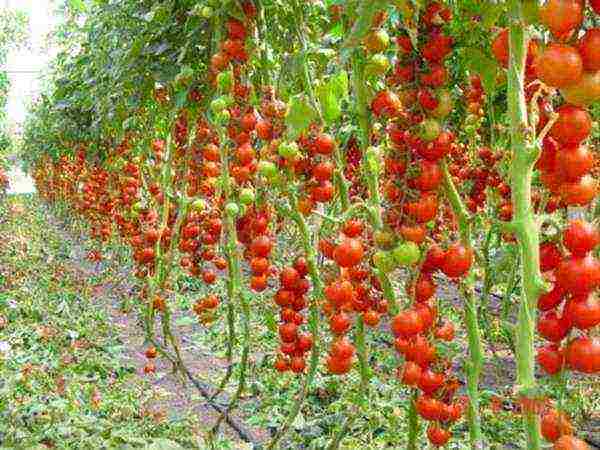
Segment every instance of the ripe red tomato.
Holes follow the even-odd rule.
[[[446,430],[435,424],[431,424],[427,430],[427,435],[429,440],[433,445],[437,447],[441,447],[445,445],[450,439],[452,435],[451,431]]]
[[[552,242],[545,242],[540,245],[540,270],[544,272],[555,269],[558,265],[562,259],[562,254],[560,250],[556,244]]]
[[[587,30],[584,36],[580,39],[578,48],[586,71],[595,71],[600,70],[600,28],[592,28]]]
[[[536,359],[538,363],[546,373],[551,374],[555,374],[559,372],[562,368],[564,364],[564,356],[561,351],[556,344],[548,344],[544,346],[537,349]]]
[[[571,435],[573,432],[573,428],[566,414],[553,408],[547,411],[542,415],[541,422],[541,433],[544,438],[545,439],[550,442],[554,442],[564,435]]]
[[[423,272],[432,272],[436,270],[440,269],[445,259],[446,253],[442,247],[437,244],[433,244],[429,249],[426,255],[425,261],[423,262],[422,269]]]
[[[292,343],[296,341],[298,328],[296,324],[292,323],[284,323],[279,325],[279,334],[282,342],[287,343]]]
[[[280,355],[275,361],[274,366],[277,371],[282,373],[288,371],[290,368],[289,362],[287,359]]]
[[[361,242],[359,239],[351,238],[344,238],[341,243],[336,246],[333,252],[333,258],[340,267],[347,268],[354,266],[360,263],[364,254],[364,250]]]
[[[436,189],[440,186],[442,179],[442,172],[437,162],[424,160],[420,162],[420,171],[419,175],[411,180],[412,185],[417,189],[421,191],[431,191]]]
[[[404,364],[401,375],[401,379],[402,383],[408,386],[416,386],[421,376],[422,369],[419,365],[412,361],[408,361]]]
[[[339,375],[347,373],[350,369],[352,365],[352,358],[345,359],[341,359],[334,357],[328,357],[326,362],[329,372],[333,374]]]
[[[567,364],[571,369],[579,372],[592,374],[593,373],[600,373],[600,338],[596,337],[578,337],[569,343],[565,352],[565,357]]]
[[[364,322],[366,326],[374,327],[378,325],[380,320],[380,316],[378,312],[374,310],[370,309],[363,313],[362,317]]]
[[[397,314],[392,320],[391,328],[395,336],[410,337],[416,335],[424,330],[424,326],[420,315],[415,309],[408,309]]]
[[[473,250],[464,246],[459,242],[449,247],[446,253],[442,264],[441,269],[449,278],[458,278],[464,276],[469,270],[473,261]]]
[[[547,312],[539,318],[537,328],[538,332],[546,339],[552,342],[560,342],[567,335],[570,330],[569,322],[558,316],[555,311]]]
[[[331,355],[336,358],[345,360],[350,359],[354,356],[355,352],[355,348],[353,344],[345,337],[341,337],[335,341],[332,345],[331,350]]]
[[[315,139],[314,146],[315,152],[319,154],[328,155],[332,154],[335,146],[335,142],[332,136],[328,134],[323,133],[318,135]]]
[[[435,284],[430,277],[425,274],[421,274],[417,280],[414,288],[415,292],[415,300],[419,303],[425,302],[431,298],[435,294],[436,288]]]
[[[600,242],[600,233],[595,225],[579,219],[571,220],[563,233],[563,242],[566,248],[575,256],[584,256],[596,247]]]
[[[566,304],[563,313],[569,324],[581,330],[586,330],[594,327],[600,323],[600,302],[594,294],[589,294],[582,297],[574,297],[568,300]]]
[[[331,331],[335,334],[342,334],[346,333],[349,329],[351,325],[351,321],[349,316],[345,312],[340,311],[332,316],[330,319],[330,327]]]
[[[430,395],[434,393],[443,386],[445,380],[445,376],[441,373],[435,372],[428,368],[422,371],[421,376],[418,382],[418,386],[425,394]]]
[[[312,170],[312,174],[315,179],[319,181],[330,181],[333,175],[334,167],[333,163],[329,161],[323,161],[314,166]]]
[[[588,137],[590,133],[592,125],[591,117],[585,109],[573,105],[565,104],[556,110],[559,115],[558,119],[551,129],[550,134],[557,142],[563,145],[572,146],[577,145]]]
[[[584,206],[590,203],[596,196],[598,189],[598,183],[596,179],[589,175],[585,175],[578,180],[573,182],[566,182],[561,185],[560,192],[561,197],[565,205],[572,206]]]
[[[270,265],[269,260],[263,257],[253,257],[250,261],[250,267],[253,275],[261,275],[267,273],[269,269]]]
[[[589,150],[587,146],[579,145],[571,147],[565,147],[557,154],[556,163],[566,181],[575,181],[584,175],[590,172],[594,165],[594,154]]]
[[[438,339],[449,342],[453,340],[455,335],[455,328],[451,321],[445,321],[443,325],[437,328],[434,335]]]
[[[563,288],[557,284],[555,284],[552,290],[548,292],[541,295],[538,300],[537,306],[539,310],[543,311],[547,311],[554,308],[560,304],[565,297],[565,292]]]
[[[291,370],[295,373],[301,373],[305,370],[306,366],[306,364],[305,359],[301,356],[293,356],[291,360],[290,366]]]
[[[566,259],[561,262],[556,271],[556,281],[563,289],[575,296],[581,296],[595,289],[600,283],[600,262],[594,256],[589,255],[584,257],[571,257]]]
[[[535,69],[539,79],[551,87],[562,88],[577,83],[581,78],[583,74],[583,62],[579,53],[576,48],[568,45],[557,43],[551,43],[539,57],[535,60]]]
[[[296,345],[299,350],[304,353],[311,349],[313,344],[313,340],[311,335],[309,334],[302,334],[298,336],[298,337]]]
[[[416,404],[416,408],[417,412],[422,418],[426,420],[433,421],[437,420],[441,417],[442,413],[443,406],[442,402],[434,398],[430,397],[426,395],[420,395],[417,399]]]
[[[582,23],[583,19],[583,14],[585,7],[585,3],[580,0],[549,0],[539,11],[541,22],[546,25],[553,35],[558,38],[566,37]]]
[[[419,315],[423,327],[423,331],[427,331],[434,323],[437,312],[436,308],[430,306],[425,303],[419,303],[414,307]]]
[[[250,250],[252,254],[258,257],[262,257],[264,258],[268,257],[271,251],[273,245],[272,241],[269,237],[265,235],[255,237],[250,246]]]
[[[280,273],[280,280],[282,288],[289,290],[294,290],[294,289],[300,278],[298,272],[292,267],[284,267]]]

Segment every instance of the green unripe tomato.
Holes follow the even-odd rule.
[[[203,212],[207,207],[207,202],[203,199],[195,199],[191,204],[191,209],[196,212]]]
[[[378,76],[385,74],[390,67],[390,63],[388,58],[383,54],[379,53],[370,57],[366,67],[367,73]]]
[[[260,161],[257,168],[260,175],[261,175],[268,179],[272,180],[276,178],[278,173],[277,166],[273,162],[264,160]]]
[[[420,125],[420,137],[424,140],[428,142],[434,141],[438,137],[441,132],[441,126],[437,120],[433,119],[425,119]]]
[[[299,153],[298,145],[294,142],[282,142],[278,147],[278,154],[282,157],[286,159],[293,159],[299,156],[300,152]]]
[[[229,121],[231,116],[229,111],[225,109],[217,113],[216,118],[217,122],[221,124],[227,124]]]
[[[389,273],[397,268],[397,264],[394,258],[390,253],[385,251],[379,250],[373,256],[373,263],[375,267],[379,270],[384,273]]]
[[[373,233],[373,239],[377,247],[381,249],[388,250],[392,248],[396,240],[394,233],[388,230],[378,230]]]
[[[436,92],[437,98],[439,103],[436,109],[430,111],[430,115],[435,118],[442,119],[448,116],[452,112],[453,106],[453,100],[452,95],[450,91],[446,89],[442,89]]]
[[[132,205],[131,210],[134,212],[138,212],[142,210],[143,208],[143,207],[142,203],[138,201],[139,202],[136,202]]]
[[[404,242],[395,247],[392,251],[392,255],[397,264],[401,266],[407,266],[417,264],[420,258],[420,250],[417,244],[413,242]]]
[[[230,92],[233,87],[234,80],[231,71],[225,71],[227,72],[222,72],[217,75],[217,86],[221,92]]]
[[[235,217],[239,215],[240,210],[239,206],[235,203],[233,202],[229,202],[225,207],[225,211],[228,216]]]
[[[210,105],[211,111],[216,114],[226,109],[227,107],[227,102],[224,96],[222,96],[218,98],[213,100]]]
[[[390,42],[390,38],[388,34],[384,29],[382,29],[372,32],[366,37],[365,41],[365,45],[368,50],[373,53],[377,53],[382,52],[388,48]]]
[[[247,205],[252,204],[255,200],[255,193],[253,189],[249,188],[245,188],[240,191],[239,198],[239,200],[242,205]]]

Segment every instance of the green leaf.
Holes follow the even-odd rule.
[[[527,24],[537,24],[539,21],[539,5],[537,0],[525,0],[523,3],[523,12],[525,20]]]
[[[313,107],[309,103],[307,99],[303,94],[300,94],[291,98],[289,110],[285,120],[287,126],[291,129],[291,137],[296,138],[309,127],[310,123],[315,119],[317,115]]]
[[[496,24],[501,15],[503,11],[503,4],[487,4],[482,10],[482,25],[486,28],[490,28]]]
[[[470,71],[480,75],[484,89],[489,94],[495,90],[498,67],[497,62],[493,59],[485,55],[481,50],[474,48],[466,48],[465,55],[466,64]]]
[[[330,123],[336,120],[341,116],[342,110],[342,101],[348,98],[348,77],[347,72],[343,71],[333,76],[325,83],[319,86],[317,90],[318,98],[322,109],[323,117],[326,122]]]
[[[175,100],[175,104],[178,109],[180,109],[184,107],[186,103],[188,94],[188,90],[184,88],[176,92],[174,99]]]
[[[86,11],[86,6],[83,0],[68,0],[68,4],[69,8],[77,12],[81,13]]]

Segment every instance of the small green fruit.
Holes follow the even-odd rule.
[[[255,193],[253,189],[249,188],[245,188],[240,191],[239,198],[240,202],[244,205],[248,205],[252,204],[255,200]]]
[[[282,142],[278,148],[278,154],[282,157],[286,159],[294,159],[299,156],[300,152],[298,146],[295,142]]]
[[[373,256],[373,263],[375,267],[379,270],[384,273],[389,273],[397,268],[397,264],[390,252],[379,250]]]
[[[239,214],[240,210],[239,206],[235,203],[233,202],[229,202],[225,207],[225,211],[227,215],[231,217],[235,217]]]
[[[202,212],[207,208],[207,204],[205,200],[203,199],[197,199],[193,201],[191,205],[191,209],[196,212]]]
[[[401,266],[407,266],[415,264],[419,261],[420,257],[420,250],[417,244],[413,242],[404,242],[392,250],[392,255],[397,264]]]

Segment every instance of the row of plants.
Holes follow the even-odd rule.
[[[559,449],[586,449],[562,407],[570,378],[600,373],[600,304],[595,293],[600,281],[600,264],[594,255],[600,236],[594,221],[597,182],[594,178],[599,65],[598,2],[550,0],[539,6],[536,2],[353,1],[317,3],[244,0],[219,2],[133,2],[84,6],[74,12],[52,73],[52,87],[34,106],[25,130],[24,155],[40,194],[49,202],[67,203],[87,224],[98,245],[93,257],[102,259],[102,246],[116,240],[129,247],[141,287],[139,305],[148,344],[146,373],[154,372],[154,357],[167,358],[176,370],[186,371],[169,295],[181,272],[206,284],[206,293],[189,311],[208,327],[223,319],[226,332],[228,368],[214,397],[230,386],[236,387],[209,438],[216,433],[222,420],[238,406],[249,381],[253,309],[268,306],[278,318],[278,342],[272,344],[273,370],[299,378],[297,396],[266,449],[284,445],[319,376],[358,373],[351,407],[331,438],[328,448],[338,448],[371,404],[374,336],[384,329],[395,352],[402,389],[397,401],[407,405],[407,449],[420,448],[424,430],[431,445],[441,447],[452,441],[466,419],[470,449],[486,448],[481,417],[481,377],[490,348],[499,342],[511,349],[517,370],[513,399],[523,417],[523,434],[527,449],[541,449],[542,437]],[[459,293],[466,343],[455,342],[458,325],[447,318],[439,287],[449,287]],[[469,353],[460,369],[452,362],[465,346]],[[227,292],[216,288],[223,278]]]
[[[0,196],[4,195],[8,188],[8,176],[6,172],[8,165],[7,157],[9,152],[13,152],[13,140],[8,129],[8,119],[6,109],[7,102],[10,85],[8,74],[5,67],[9,51],[25,44],[27,40],[26,23],[27,25],[27,17],[24,13],[3,8],[0,12],[0,67],[0,107]]]

